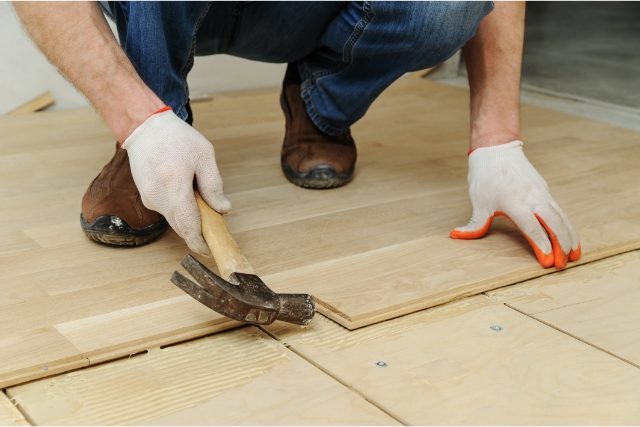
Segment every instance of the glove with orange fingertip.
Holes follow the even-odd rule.
[[[451,230],[450,237],[456,239],[476,239],[484,236],[489,232],[494,216],[504,216],[510,219],[520,230],[533,249],[536,257],[541,265],[546,268],[554,266],[559,269],[564,268],[569,261],[577,261],[581,256],[581,249],[578,236],[572,224],[550,194],[547,183],[525,156],[522,142],[517,140],[505,144],[474,149],[469,155],[468,186],[473,209],[472,217],[467,225]]]

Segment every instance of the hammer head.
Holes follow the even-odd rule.
[[[211,271],[190,254],[183,258],[181,264],[193,277],[197,283],[193,282],[177,271],[173,273],[171,279],[172,283],[206,306],[221,314],[236,320],[252,324],[269,324],[276,320],[302,325],[309,324],[315,313],[315,302],[312,296],[307,294],[278,294],[269,289],[257,275],[241,273],[233,273],[228,281],[223,279]]]

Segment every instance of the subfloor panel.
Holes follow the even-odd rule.
[[[640,252],[634,251],[571,270],[491,292],[491,297],[547,323],[580,339],[611,353],[640,367]]]
[[[164,348],[156,348],[145,354],[10,388],[6,391],[35,424],[42,425],[126,425],[130,424],[169,425],[270,425],[397,425],[396,421],[358,395],[302,359],[256,328],[248,327]]]
[[[313,293],[323,314],[352,329],[554,271],[540,268],[526,242],[509,222],[498,221],[489,237],[476,241],[456,241],[448,238],[449,229],[467,222],[471,211],[466,187],[468,92],[408,76],[394,84],[353,129],[360,153],[355,180],[344,188],[315,192],[290,185],[280,171],[279,154],[284,128],[276,89],[217,96],[211,102],[195,104],[196,127],[214,142],[226,190],[235,207],[226,220],[256,272],[275,290]],[[0,388],[236,326],[181,293],[168,279],[188,249],[172,231],[150,246],[133,249],[112,248],[91,243],[79,228],[80,199],[87,185],[113,153],[113,137],[89,109],[0,119],[0,255]],[[583,263],[640,247],[640,170],[635,161],[640,155],[640,134],[540,108],[525,106],[523,112],[527,155],[548,180],[554,195],[582,235]]]
[[[484,296],[479,295],[353,331],[348,331],[324,317],[302,331],[283,324],[268,327],[269,331],[291,348],[365,396],[370,401],[407,425],[599,425],[640,424],[640,369]]]
[[[14,404],[7,396],[7,395],[0,391],[0,426],[21,426],[30,425],[24,417],[22,413],[18,410]]]

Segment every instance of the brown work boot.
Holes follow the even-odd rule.
[[[156,239],[169,227],[163,216],[156,212],[148,209],[142,204],[140,196],[131,174],[127,152],[116,144],[116,153],[109,163],[104,167],[98,176],[94,179],[85,193],[82,200],[81,226],[86,235],[92,240],[111,245],[136,246],[143,245]]]
[[[327,189],[341,186],[347,183],[352,179],[357,155],[354,141],[349,130],[341,135],[337,136],[332,136],[323,132],[316,127],[309,117],[303,100],[301,96],[301,85],[294,65],[289,65],[284,82],[280,100],[286,121],[286,131],[281,154],[281,167],[287,179],[296,185],[307,188],[320,189]]]

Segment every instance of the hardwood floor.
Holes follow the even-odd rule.
[[[223,95],[196,106],[196,127],[214,142],[225,184],[235,209],[228,217],[229,226],[256,272],[275,290],[311,292],[320,300],[320,311],[347,328],[354,329],[450,301],[553,272],[539,268],[528,245],[509,222],[499,222],[487,238],[471,242],[449,240],[448,230],[467,221],[470,210],[466,192],[467,93],[463,90],[407,77],[388,90],[354,129],[360,155],[355,181],[342,189],[310,192],[288,184],[279,169],[279,151],[284,127],[275,90]],[[172,231],[152,245],[133,250],[95,245],[83,236],[77,221],[83,190],[114,150],[111,136],[93,112],[86,110],[0,118],[0,247],[0,387],[6,387],[236,326],[187,297],[169,283],[169,276],[188,249]],[[640,154],[640,134],[549,110],[524,106],[526,153],[547,179],[554,195],[574,222],[583,240],[584,263],[640,247],[640,172],[635,163]]]

